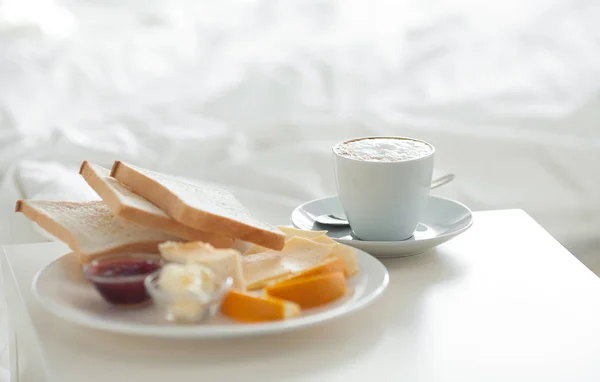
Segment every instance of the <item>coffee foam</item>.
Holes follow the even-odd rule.
[[[426,156],[434,150],[429,144],[415,140],[399,138],[365,138],[344,142],[337,145],[334,150],[337,154],[347,158],[363,161],[386,162],[397,162],[420,158]]]

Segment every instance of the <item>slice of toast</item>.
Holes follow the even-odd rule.
[[[115,216],[107,205],[101,201],[80,202],[20,200],[16,204],[15,210],[23,214],[42,228],[69,246],[73,251],[77,252],[82,263],[90,262],[96,256],[120,252],[143,252],[158,253],[158,244],[166,241],[178,239],[163,232],[144,227]]]
[[[173,219],[190,227],[203,231],[215,233],[260,245],[270,249],[279,250],[283,248],[286,236],[276,228],[262,222],[251,215],[233,195],[226,190],[211,184],[205,184],[192,185],[162,174],[154,172],[121,162],[117,160],[113,165],[110,175],[119,181],[137,194],[142,196],[163,210]]]
[[[165,232],[173,236],[192,241],[201,241],[209,243],[217,248],[231,248],[234,242],[232,238],[212,233],[208,233],[188,227],[172,219],[162,210],[147,200],[133,192],[118,181],[110,176],[110,171],[103,167],[84,161],[81,166],[80,173],[89,185],[102,199],[115,215],[143,226]]]

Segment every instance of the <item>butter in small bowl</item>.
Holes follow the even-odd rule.
[[[191,263],[187,264],[169,263],[163,266],[161,270],[150,275],[145,280],[145,287],[157,307],[162,313],[167,321],[186,324],[199,323],[213,316],[219,309],[223,299],[233,284],[232,278],[228,277],[224,280],[218,280],[210,268],[204,265]]]

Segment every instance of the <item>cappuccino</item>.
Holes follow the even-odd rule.
[[[351,159],[363,161],[384,162],[399,162],[424,157],[431,153],[433,149],[430,145],[424,142],[410,139],[378,137],[376,138],[368,138],[353,140],[341,143],[336,146],[333,150],[339,155]]]

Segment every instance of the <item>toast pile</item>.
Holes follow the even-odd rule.
[[[231,248],[236,240],[242,240],[268,249],[279,250],[284,247],[286,235],[277,229],[257,219],[228,191],[210,184],[199,183],[195,184],[186,183],[167,175],[151,171],[118,161],[114,163],[111,171],[98,165],[83,161],[79,172],[103,201],[81,202],[18,200],[15,209],[70,247],[84,263],[99,255],[128,251],[158,252],[158,244],[168,241],[175,242],[198,241],[208,243],[217,248]]]

